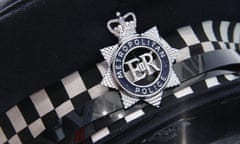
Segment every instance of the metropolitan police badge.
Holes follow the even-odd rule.
[[[136,34],[136,17],[133,13],[129,12],[122,17],[118,11],[116,19],[108,20],[107,27],[111,33],[115,35],[119,40],[118,44],[101,49],[101,52],[109,67],[102,80],[101,84],[107,87],[116,89],[120,91],[122,101],[125,109],[131,106],[140,100],[142,100],[154,106],[159,107],[162,97],[164,89],[178,85],[180,83],[175,73],[172,68],[172,64],[175,60],[177,52],[177,50],[170,47],[164,39],[159,36],[158,31],[156,27],[154,27],[144,33],[140,34]]]

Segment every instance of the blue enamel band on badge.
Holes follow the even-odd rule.
[[[148,96],[149,97],[154,95],[161,91],[166,84],[169,76],[170,70],[170,64],[168,56],[165,50],[155,41],[151,39],[138,37],[133,39],[126,42],[121,45],[116,53],[115,58],[113,62],[113,70],[115,78],[122,89],[123,88],[127,93],[131,94],[131,96],[144,97]],[[125,60],[124,59],[129,53],[131,51],[135,49],[142,49],[140,48],[146,49],[146,48],[153,52],[157,55],[159,62],[161,66],[161,71],[156,80],[150,84],[149,84],[145,86],[141,85],[137,85],[127,79],[125,74],[124,73],[124,64]]]

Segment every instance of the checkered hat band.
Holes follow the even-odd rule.
[[[91,131],[91,133],[88,133],[85,137],[85,141],[82,143],[96,143],[108,136],[124,128],[127,124],[144,116],[145,114],[153,112],[155,110],[152,106],[139,104],[129,109],[125,110],[122,108],[110,112],[101,118],[94,121],[93,123],[89,124],[82,128],[82,129],[87,131]],[[192,96],[196,93],[199,93],[199,89],[201,92],[208,91],[218,86],[229,82],[239,78],[239,75],[231,72],[227,72],[227,74],[223,74],[219,73],[219,75],[206,77],[206,79],[203,79],[198,82],[191,85],[186,85],[183,87],[172,90],[168,93],[163,96],[164,106],[163,104],[162,108],[166,108],[174,102],[176,102],[183,98],[188,97],[188,98]],[[115,97],[116,95],[112,96]]]
[[[100,62],[87,71],[77,71],[65,77],[59,81],[33,94],[8,110],[0,116],[0,144],[8,143],[13,144],[20,144],[29,142],[41,134],[45,130],[52,127],[58,123],[60,119],[61,119],[77,108],[84,105],[89,102],[94,100],[110,91],[109,89],[100,85],[103,76],[106,70],[107,66],[106,62]],[[214,22],[216,21],[204,21],[200,25],[192,26],[187,26],[179,29],[169,37],[165,39],[172,47],[179,49],[179,55],[177,58],[177,63],[199,54],[219,49],[230,49],[239,50],[240,34],[240,23],[234,23],[226,21]],[[222,84],[222,82],[226,82],[234,80],[239,77],[233,74],[228,75],[221,75],[221,80],[217,77],[213,77],[206,80],[200,85],[208,89]],[[188,86],[179,91],[174,92],[173,96],[177,98],[181,98],[196,92],[198,86]],[[100,133],[93,134],[90,139],[93,144],[111,133],[112,129],[107,127],[105,128],[99,129]],[[125,124],[136,119],[133,115],[130,114],[124,117]],[[135,116],[140,117],[147,113],[143,110],[136,110]]]

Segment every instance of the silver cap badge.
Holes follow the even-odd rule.
[[[164,89],[178,85],[180,82],[172,68],[172,64],[175,60],[177,52],[177,49],[171,48],[164,39],[159,36],[158,31],[156,27],[154,27],[141,34],[136,34],[136,18],[135,14],[130,12],[122,16],[121,16],[119,12],[117,14],[117,18],[108,21],[107,26],[108,30],[113,34],[119,39],[119,43],[112,46],[106,47],[100,50],[109,67],[108,68],[101,83],[103,85],[107,87],[115,89],[120,91],[121,97],[124,107],[124,108],[128,108],[136,103],[140,100],[142,100],[156,107],[160,105]]]

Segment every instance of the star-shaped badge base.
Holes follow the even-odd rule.
[[[114,44],[116,45],[109,46],[102,49],[101,48],[101,52],[108,65],[108,68],[105,74],[101,83],[104,86],[115,89],[120,91],[121,97],[124,107],[124,108],[128,108],[130,107],[139,101],[142,100],[154,106],[159,108],[161,101],[163,93],[163,91],[149,98],[145,98],[141,99],[137,97],[131,96],[118,87],[120,86],[115,82],[115,81],[113,77],[113,73],[111,69],[112,62],[114,55],[119,47],[119,44]],[[177,55],[177,49],[173,48],[161,37],[159,35],[157,27],[152,27],[152,28],[141,34],[140,36],[148,37],[153,39],[157,41],[168,54],[171,62],[172,64],[175,60]],[[180,84],[180,82],[172,68],[169,75],[169,79],[165,87],[166,88],[168,88],[173,87]]]

